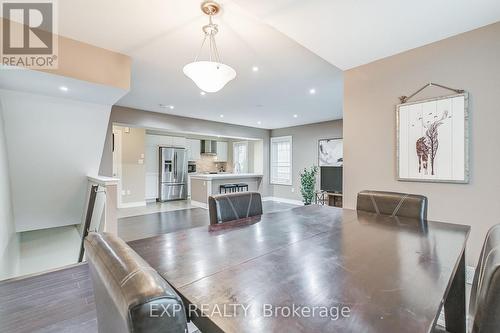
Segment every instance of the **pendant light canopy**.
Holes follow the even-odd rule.
[[[236,73],[234,69],[229,66],[222,63],[216,46],[215,37],[218,31],[218,26],[212,22],[212,16],[218,13],[221,7],[216,2],[210,1],[206,1],[202,3],[201,8],[204,13],[209,16],[209,24],[202,27],[202,29],[205,35],[198,55],[195,59],[195,61],[184,66],[183,70],[184,74],[188,77],[203,91],[211,93],[221,90],[227,83],[236,77]],[[208,39],[209,55],[209,60],[201,61],[198,60],[199,57]]]

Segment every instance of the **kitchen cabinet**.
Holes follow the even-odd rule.
[[[144,161],[146,170],[145,189],[145,200],[155,200],[158,196],[159,162],[158,158],[160,146],[169,147],[187,147],[187,142],[186,138],[160,135],[147,134],[146,137],[145,157]]]
[[[188,160],[191,161],[195,161],[201,159],[201,152],[200,154],[201,148],[201,142],[200,140],[192,139],[186,139],[186,144],[188,152]]]
[[[227,162],[228,158],[228,143],[226,142],[217,141],[217,156],[216,160],[219,162]]]
[[[173,137],[173,145],[174,147],[187,148],[187,139],[183,137]]]

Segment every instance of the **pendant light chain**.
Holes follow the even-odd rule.
[[[209,61],[212,61],[213,57],[217,63],[222,63],[220,55],[216,44],[215,37],[218,31],[217,25],[213,23],[212,18],[213,14],[209,14],[209,24],[204,26],[202,29],[205,34],[200,48],[198,53],[194,61],[197,62],[202,52],[202,51],[208,37],[209,43]]]
[[[204,36],[201,46],[194,62],[187,64],[183,67],[184,74],[194,82],[198,88],[207,93],[214,93],[219,91],[229,82],[235,79],[237,74],[233,68],[226,64],[222,63],[221,57],[216,43],[215,36],[218,32],[218,25],[213,22],[213,18],[220,10],[219,4],[212,0],[206,0],[201,5],[201,9],[204,14],[208,15],[208,24],[204,25],[202,29]],[[208,48],[209,55],[208,59],[203,60],[199,60],[205,47]]]

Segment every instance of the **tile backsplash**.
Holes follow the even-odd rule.
[[[221,167],[225,171],[230,172],[230,163],[224,162],[218,162],[216,158],[216,156],[206,155],[201,155],[201,159],[197,160],[196,162],[197,172],[201,173],[206,172],[215,172],[220,171]]]

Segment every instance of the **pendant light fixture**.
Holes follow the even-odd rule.
[[[212,22],[212,17],[217,14],[220,10],[219,4],[213,1],[206,1],[201,4],[201,9],[209,18],[209,23],[202,28],[205,35],[199,52],[195,59],[195,61],[184,66],[183,70],[184,74],[188,77],[203,91],[211,93],[219,91],[230,81],[236,77],[236,73],[234,69],[229,66],[222,63],[220,57],[215,40],[215,36],[218,31],[218,26]],[[209,60],[198,60],[205,45],[208,39],[209,56]]]

